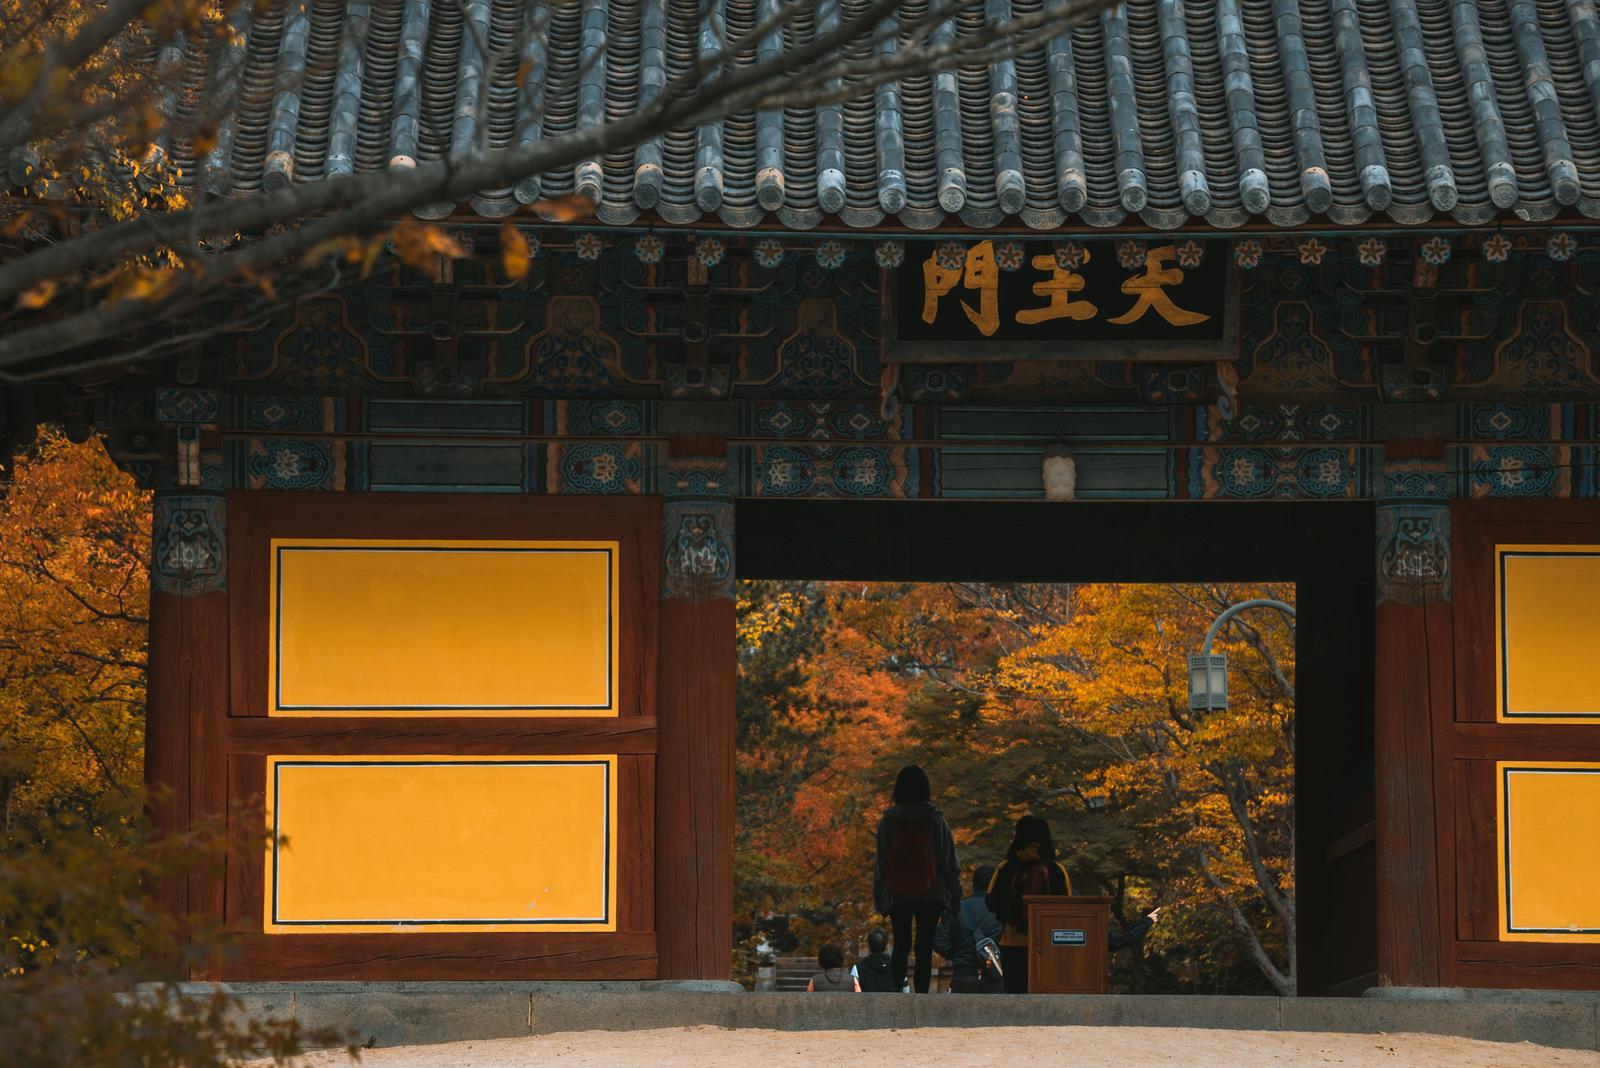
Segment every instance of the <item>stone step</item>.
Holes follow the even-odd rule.
[[[785,1030],[874,1030],[917,1027],[1056,1026],[1137,1026],[1269,1031],[1376,1033],[1412,1032],[1590,1050],[1600,1048],[1597,1014],[1600,995],[1536,991],[1371,991],[1363,998],[1297,998],[1196,995],[868,995],[824,998],[790,993],[747,993],[731,982],[372,982],[230,983],[252,1015],[296,1018],[304,1027],[340,1026],[381,1047],[590,1030],[638,1030],[700,1025]],[[184,993],[203,997],[215,989],[208,983],[184,984]]]

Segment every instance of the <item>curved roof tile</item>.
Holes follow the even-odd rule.
[[[654,137],[641,145],[422,213],[433,217],[464,208],[495,217],[543,197],[576,192],[594,198],[601,221],[625,226],[649,211],[671,223],[749,227],[773,220],[790,227],[899,225],[930,230],[953,218],[972,227],[1104,228],[1137,218],[1152,227],[1296,225],[1309,220],[1485,223],[1504,211],[1527,220],[1546,220],[1568,206],[1600,218],[1600,22],[1589,0],[1135,0],[1003,62],[909,77],[839,104],[739,115]],[[770,0],[603,0],[468,0],[266,0],[248,22],[246,44],[219,57],[189,56],[239,70],[240,83],[216,149],[198,166],[172,149],[187,171],[235,194],[446,157],[483,142],[497,147],[582,130],[645,105],[729,34],[751,29],[778,6]],[[729,62],[749,65],[807,41],[866,0],[821,0],[807,14]],[[934,33],[939,40],[975,35],[988,21],[1039,11],[1045,0],[974,0]],[[482,49],[517,40],[527,18],[543,26],[523,53],[491,64]],[[871,47],[888,54],[908,43],[889,39]],[[929,0],[904,0],[902,11],[925,11]]]

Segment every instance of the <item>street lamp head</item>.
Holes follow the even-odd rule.
[[[1189,654],[1188,659],[1189,691],[1189,709],[1196,712],[1225,710],[1228,706],[1227,677],[1227,658],[1225,654]]]

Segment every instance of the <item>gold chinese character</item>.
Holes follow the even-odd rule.
[[[922,316],[923,322],[932,323],[937,316],[939,300],[950,291],[959,279],[964,288],[979,290],[979,307],[976,311],[963,300],[960,305],[968,318],[984,336],[992,335],[999,327],[998,292],[999,274],[991,241],[982,241],[968,250],[965,259],[965,269],[942,267],[938,262],[937,248],[923,264],[924,284],[925,289]]]
[[[1031,257],[1034,269],[1050,272],[1049,279],[1032,284],[1034,294],[1049,301],[1046,306],[1018,311],[1015,318],[1018,323],[1029,325],[1060,318],[1079,320],[1092,319],[1098,312],[1097,306],[1086,300],[1072,301],[1072,295],[1084,289],[1086,282],[1083,276],[1060,266],[1054,255],[1047,254]],[[1081,262],[1088,263],[1089,253],[1085,251]]]
[[[939,300],[950,291],[962,276],[962,267],[946,268],[941,266],[938,261],[938,251],[936,247],[923,264],[924,286],[924,303],[922,311],[922,318],[925,323],[933,323],[937,317]]]
[[[1165,292],[1164,287],[1181,284],[1184,278],[1184,271],[1179,267],[1163,268],[1163,263],[1177,259],[1173,245],[1166,245],[1149,249],[1145,254],[1145,272],[1123,281],[1120,292],[1137,298],[1133,306],[1121,316],[1110,318],[1109,322],[1121,325],[1135,322],[1144,316],[1147,311],[1153,310],[1168,323],[1175,326],[1193,325],[1209,320],[1209,315],[1178,308]]]

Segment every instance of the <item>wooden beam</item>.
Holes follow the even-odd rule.
[[[1432,723],[1436,687],[1450,688],[1448,676],[1431,668],[1430,655],[1449,660],[1449,604],[1410,605],[1389,601],[1376,608],[1375,697],[1378,961],[1379,985],[1436,986],[1441,980],[1440,919],[1441,891],[1437,868],[1434,784],[1435,759]]]
[[[660,978],[726,979],[731,971],[735,776],[735,611],[732,599],[718,598],[703,601],[661,600],[661,669],[656,821],[656,916]]]

